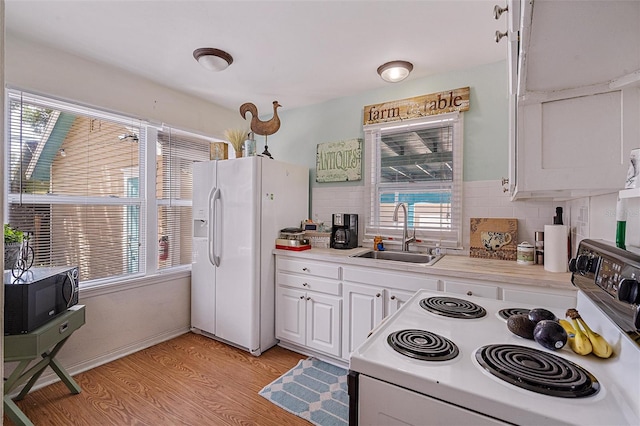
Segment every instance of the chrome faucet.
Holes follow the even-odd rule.
[[[392,220],[396,222],[398,221],[398,211],[401,206],[404,212],[403,236],[402,241],[402,251],[407,252],[409,251],[409,244],[416,241],[415,234],[415,225],[414,228],[414,233],[413,237],[409,238],[408,233],[408,212],[407,207],[405,203],[398,203],[395,207]]]

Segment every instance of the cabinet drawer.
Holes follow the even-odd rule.
[[[503,297],[505,301],[519,302],[542,307],[550,307],[564,309],[574,307],[576,303],[576,294],[561,294],[538,292],[518,290],[503,288]]]
[[[4,361],[9,362],[21,360],[32,359],[49,350],[58,343],[69,336],[75,331],[85,324],[85,305],[75,305],[62,314],[29,333],[17,335],[4,336]]]
[[[444,281],[444,291],[468,296],[475,296],[495,299],[499,299],[499,286],[494,286],[451,281]]]
[[[305,290],[341,296],[341,284],[339,281],[335,281],[312,277],[307,277],[303,276],[279,272],[277,274],[277,284],[281,286],[285,286]]]
[[[414,292],[420,289],[438,291],[438,279],[428,277],[423,274],[414,274],[399,272],[388,272],[380,269],[372,268],[366,269],[347,267],[343,267],[343,280],[346,281],[378,286],[399,289]]]
[[[310,276],[338,279],[340,278],[340,266],[336,264],[317,262],[301,259],[284,258],[277,256],[277,268],[279,271],[283,271],[309,275]]]

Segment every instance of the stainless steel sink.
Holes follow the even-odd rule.
[[[368,258],[380,260],[396,261],[401,262],[406,262],[420,264],[427,266],[431,266],[441,259],[443,255],[432,255],[424,253],[403,252],[397,251],[375,251],[371,250],[363,253],[351,256],[351,257]]]

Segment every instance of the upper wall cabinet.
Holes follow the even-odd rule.
[[[624,186],[631,149],[640,147],[640,21],[640,2],[619,0],[570,2],[549,0],[526,0],[517,2],[520,20],[518,57],[509,63],[517,76],[516,93],[511,103],[510,120],[511,155],[510,188],[513,199],[540,197],[560,199],[568,199],[617,191]]]

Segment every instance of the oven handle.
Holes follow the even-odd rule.
[[[358,426],[359,385],[358,381],[359,373],[355,371],[349,370],[348,372],[347,381],[349,401],[349,426]]]

